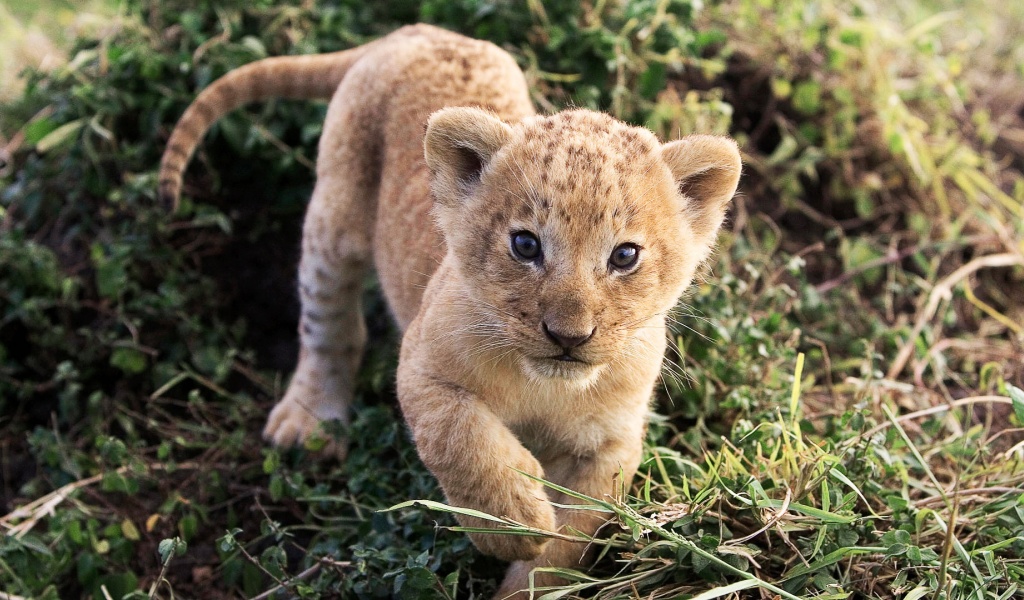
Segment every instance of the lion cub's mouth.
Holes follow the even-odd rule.
[[[587,362],[582,360],[567,353],[550,357],[549,359],[561,362],[572,363],[588,364]]]
[[[521,363],[526,373],[532,378],[557,381],[576,387],[583,388],[587,387],[596,381],[599,375],[603,370],[603,365],[593,363],[568,353],[556,355],[538,356],[532,358],[528,358]]]

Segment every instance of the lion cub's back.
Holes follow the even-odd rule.
[[[428,175],[423,155],[423,140],[427,118],[438,109],[451,106],[475,106],[489,109],[505,120],[515,121],[534,113],[525,79],[513,57],[493,44],[471,39],[426,24],[402,28],[381,40],[352,69],[341,84],[330,111],[323,136],[343,140],[352,134],[352,123],[337,123],[337,131],[331,131],[335,103],[358,103],[362,130],[374,139],[364,150],[378,154],[380,167],[376,226],[374,234],[374,258],[382,288],[403,331],[416,315],[425,286],[445,252],[444,242],[432,222]]]

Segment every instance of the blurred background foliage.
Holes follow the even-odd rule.
[[[630,499],[612,506],[620,526],[601,534],[609,549],[590,579],[579,578],[564,594],[657,598],[704,593],[848,597],[1010,598],[1021,590],[1024,523],[1020,470],[1024,375],[1024,3],[924,0],[894,4],[841,0],[604,0],[249,1],[129,0],[123,3],[0,3],[0,513],[0,589],[20,597],[171,597],[465,597],[490,593],[503,566],[477,553],[462,534],[434,528],[454,521],[423,508],[376,512],[406,499],[440,499],[435,483],[416,458],[393,401],[396,334],[371,280],[366,285],[372,341],[362,374],[350,457],[343,466],[264,448],[257,436],[295,361],[297,302],[294,285],[301,217],[310,189],[324,104],[274,101],[237,111],[214,127],[189,170],[182,207],[173,216],[155,200],[156,167],[171,126],[198,91],[232,68],[266,56],[330,51],[364,43],[409,22],[427,21],[502,45],[520,60],[541,110],[585,105],[649,127],[666,140],[698,131],[733,135],[743,147],[746,174],[715,265],[680,306],[642,470]],[[35,64],[16,81],[11,72]]]

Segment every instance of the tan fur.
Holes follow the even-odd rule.
[[[398,396],[421,458],[438,479],[450,502],[549,530],[595,532],[604,519],[587,511],[554,509],[551,503],[576,503],[515,471],[522,471],[601,499],[628,485],[640,461],[646,413],[665,348],[665,317],[709,254],[740,174],[736,144],[725,138],[695,136],[663,145],[649,132],[584,109],[536,117],[523,78],[511,56],[494,46],[423,25],[404,28],[370,45],[324,60],[304,77],[337,78],[320,145],[317,183],[305,222],[299,280],[302,304],[300,361],[288,391],[271,414],[264,434],[276,444],[290,445],[310,438],[324,419],[348,420],[347,407],[365,338],[359,304],[360,282],[372,262],[403,335],[398,375]],[[470,537],[482,551],[513,561],[498,597],[520,595],[534,566],[583,566],[585,545],[556,540],[475,533]],[[189,132],[168,149],[161,174],[165,192],[176,194],[184,161],[210,121],[195,126],[187,113],[176,130]],[[528,262],[514,255],[510,239],[523,230],[538,236],[542,259]],[[613,249],[626,242],[639,246],[639,262],[630,270],[610,266]],[[262,97],[274,93],[278,76],[260,63],[250,68]],[[218,114],[241,102],[237,95],[205,113]],[[536,574],[537,586],[559,581],[549,574]],[[491,526],[466,517],[467,525]]]

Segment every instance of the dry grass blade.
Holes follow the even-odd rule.
[[[887,374],[888,379],[895,379],[904,369],[913,351],[917,338],[934,316],[942,300],[949,300],[952,296],[952,290],[955,285],[980,269],[987,268],[1018,266],[1024,265],[1024,258],[1017,254],[1003,253],[976,258],[944,278],[936,284],[929,295],[926,305],[918,314],[912,331],[896,355]]]
[[[67,484],[49,493],[15,509],[6,515],[0,518],[0,527],[7,529],[6,534],[20,539],[34,528],[40,520],[53,515],[55,509],[75,491],[102,481],[106,474],[100,474]],[[127,467],[123,467],[114,472],[121,474],[127,472]]]

